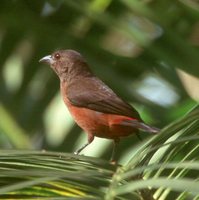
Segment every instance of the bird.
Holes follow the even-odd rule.
[[[138,134],[140,130],[151,133],[156,133],[160,130],[145,123],[144,123],[136,109],[120,97],[108,86],[92,72],[85,58],[78,52],[74,50],[69,49],[65,50],[58,50],[50,55],[45,56],[38,61],[47,64],[52,68],[59,78],[60,82],[60,90],[63,100],[74,120],[87,134],[87,142],[74,153],[78,154],[90,144],[92,143],[95,137],[110,139],[113,141],[113,148],[110,161],[114,163],[116,160],[115,158],[117,147],[121,138],[129,136],[129,135]]]

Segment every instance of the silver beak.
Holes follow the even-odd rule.
[[[43,63],[53,64],[53,60],[51,55],[47,55],[49,56],[46,56],[40,59],[39,62],[45,62]]]

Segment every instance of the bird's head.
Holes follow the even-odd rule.
[[[49,55],[44,57],[39,60],[39,62],[43,62],[49,64],[51,67],[56,73],[59,76],[60,80],[64,80],[68,79],[68,77],[87,74],[90,74],[90,70],[85,60],[81,54],[76,51],[72,50],[59,50]]]

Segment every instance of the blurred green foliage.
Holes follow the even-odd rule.
[[[122,0],[118,1],[104,0],[81,1],[65,0],[14,0],[8,1],[2,0],[0,8],[0,141],[0,148],[19,148],[42,149],[71,152],[85,142],[86,136],[81,134],[81,129],[74,124],[62,102],[59,93],[59,81],[51,69],[38,63],[40,58],[51,53],[57,49],[74,49],[80,52],[87,60],[92,70],[121,96],[136,107],[147,122],[161,128],[184,115],[189,110],[195,106],[196,102],[189,96],[190,92],[186,90],[178,70],[180,69],[199,78],[199,69],[198,49],[199,41],[198,35],[199,27],[198,19],[199,13],[199,6],[197,2],[192,0],[167,1]],[[88,155],[95,155],[110,158],[106,151],[110,150],[109,143],[100,140],[84,152]],[[123,152],[130,152],[134,144],[139,143],[138,139],[133,135],[130,139],[125,139],[121,144],[119,158]],[[147,137],[147,133],[142,133],[142,138]]]

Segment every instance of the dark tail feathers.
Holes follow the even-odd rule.
[[[130,126],[132,126],[143,131],[152,133],[156,133],[160,131],[161,130],[155,127],[150,126],[142,122],[135,120],[124,120],[122,123],[122,124]]]
[[[161,130],[155,127],[150,126],[141,122],[139,128],[140,130],[152,133],[157,133]]]

